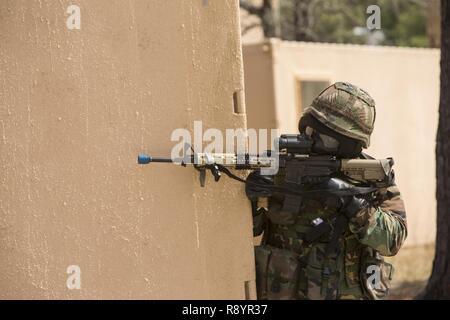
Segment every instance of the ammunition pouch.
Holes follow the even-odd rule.
[[[370,248],[364,248],[361,260],[361,269],[360,273],[361,285],[369,299],[376,300],[383,300],[388,294],[391,286],[391,282],[394,272],[394,267],[390,264],[384,261],[384,258],[376,251]]]
[[[267,245],[255,246],[256,275],[257,297],[261,300],[293,300],[298,298],[298,280],[300,263],[299,262],[299,255],[294,252]]]

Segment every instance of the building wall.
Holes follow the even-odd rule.
[[[274,108],[275,100],[274,84],[273,61],[270,53],[272,49],[269,44],[262,45],[257,44],[253,45],[244,45],[243,56],[245,63],[244,70],[246,90],[246,111],[248,115],[247,120],[248,128],[273,129],[277,128],[276,115],[276,108]]]
[[[437,130],[439,90],[439,50],[328,44],[284,42],[273,40],[259,45],[261,50],[255,50],[255,44],[248,48],[244,45],[244,61],[248,115],[248,122],[259,128],[274,121],[281,132],[289,133],[296,132],[299,117],[298,94],[296,90],[296,80],[327,80],[331,83],[338,81],[347,81],[366,89],[373,97],[377,104],[377,115],[375,128],[368,153],[379,158],[392,156],[395,160],[396,179],[405,201],[408,217],[409,234],[406,245],[415,245],[432,243],[435,238],[436,209],[435,192],[435,134]],[[275,95],[275,104],[267,99],[258,106],[252,105],[262,93],[251,88],[257,88],[263,71],[253,74],[249,71],[264,67],[268,76],[272,71],[274,86],[269,94],[264,88],[264,96]],[[261,59],[272,59],[272,67],[266,68],[267,63],[258,67],[252,60],[260,61]],[[271,107],[275,109],[275,120],[272,113],[262,115],[263,111]],[[256,113],[251,110],[261,110]],[[251,64],[251,69],[246,67]]]
[[[137,166],[136,155],[143,151],[159,155],[169,155],[174,142],[169,141],[172,131],[177,128],[193,129],[193,120],[203,120],[203,127],[228,128],[245,127],[242,63],[237,1],[185,1],[103,0],[51,1],[9,0],[0,2],[0,257],[0,298],[35,299],[149,299],[235,299],[254,298],[254,268],[250,208],[243,194],[242,185],[224,178],[215,185],[210,178],[205,189],[200,188],[195,170],[171,165]],[[69,30],[66,26],[67,8],[72,3],[81,7],[81,30]],[[66,286],[68,265],[78,265],[81,269],[81,290],[69,290]]]

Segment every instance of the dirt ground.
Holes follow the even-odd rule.
[[[434,244],[430,245],[410,247],[402,248],[398,254],[394,257],[386,257],[386,261],[394,265],[395,270],[393,278],[392,287],[389,297],[390,300],[395,300],[399,299],[406,300],[413,299],[424,289],[431,274],[432,266],[434,255]]]

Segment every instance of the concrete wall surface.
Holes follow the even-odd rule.
[[[172,131],[178,127],[192,130],[194,120],[203,120],[203,127],[225,128],[246,127],[243,100],[243,78],[237,0],[205,1],[83,0],[67,1],[2,0],[0,7],[0,298],[35,299],[203,299],[254,298],[254,268],[250,209],[241,185],[224,178],[216,185],[209,178],[206,188],[200,188],[195,170],[171,165],[137,166],[136,155],[143,151],[158,155],[169,155],[174,142],[169,141]],[[66,270],[71,265],[79,266],[81,273],[81,289],[68,290]],[[73,4],[80,6],[81,29],[68,29],[66,21],[73,12],[66,9]]]
[[[439,50],[351,45],[286,42],[273,40],[263,43],[243,46],[246,89],[246,96],[249,127],[263,128],[268,124],[274,124],[283,133],[298,133],[298,121],[301,109],[307,107],[298,105],[298,81],[328,81],[330,84],[337,81],[345,81],[353,83],[369,92],[376,102],[377,112],[375,127],[372,137],[371,145],[367,152],[376,158],[391,157],[395,159],[396,180],[405,201],[408,218],[409,233],[406,245],[420,245],[434,242],[435,238],[436,209],[435,192],[435,136],[437,128],[439,95]],[[273,77],[270,81],[263,77]],[[266,113],[264,110],[276,110]]]

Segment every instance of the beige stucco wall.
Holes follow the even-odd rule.
[[[368,153],[376,157],[394,157],[397,180],[405,201],[408,215],[409,233],[406,245],[417,245],[434,242],[435,236],[436,210],[435,195],[435,162],[434,153],[438,114],[439,86],[439,50],[328,44],[284,42],[273,40],[269,43],[259,44],[260,50],[255,49],[259,45],[244,46],[244,62],[248,116],[248,122],[257,127],[261,127],[274,121],[281,132],[290,133],[297,132],[298,115],[296,88],[296,79],[309,80],[348,81],[365,89],[375,98],[377,105],[377,114],[376,125]],[[257,85],[265,73],[266,78],[273,74],[273,88],[267,88],[264,80],[264,97],[274,95],[275,103],[268,99],[260,99],[261,95]],[[266,114],[262,111],[275,108],[275,119],[271,113]],[[254,62],[269,60],[273,61],[271,66],[267,62],[258,65]],[[260,105],[253,105],[256,101]],[[265,91],[271,90],[272,94]]]
[[[253,45],[244,45],[243,58],[245,62],[244,70],[246,91],[246,102],[247,122],[248,128],[271,129],[277,127],[276,116],[274,84],[273,63],[272,57],[270,53],[272,47],[268,44],[263,45],[259,44]]]
[[[243,91],[243,80],[237,0],[208,1],[78,0],[47,1],[11,0],[0,3],[0,298],[56,298],[60,299],[131,298],[156,299],[245,298],[245,282],[249,280],[247,297],[254,298],[254,269],[250,209],[241,184],[225,179],[215,185],[210,178],[205,189],[200,188],[197,174],[193,169],[167,165],[137,166],[136,155],[143,151],[159,155],[171,155],[170,133],[177,128],[192,129],[194,120],[203,120],[203,126],[221,128],[245,127],[245,115],[233,113],[233,93]],[[77,264],[81,269],[81,290],[69,290],[66,286],[66,267]],[[68,30],[66,9],[72,3],[81,7],[81,30]]]

